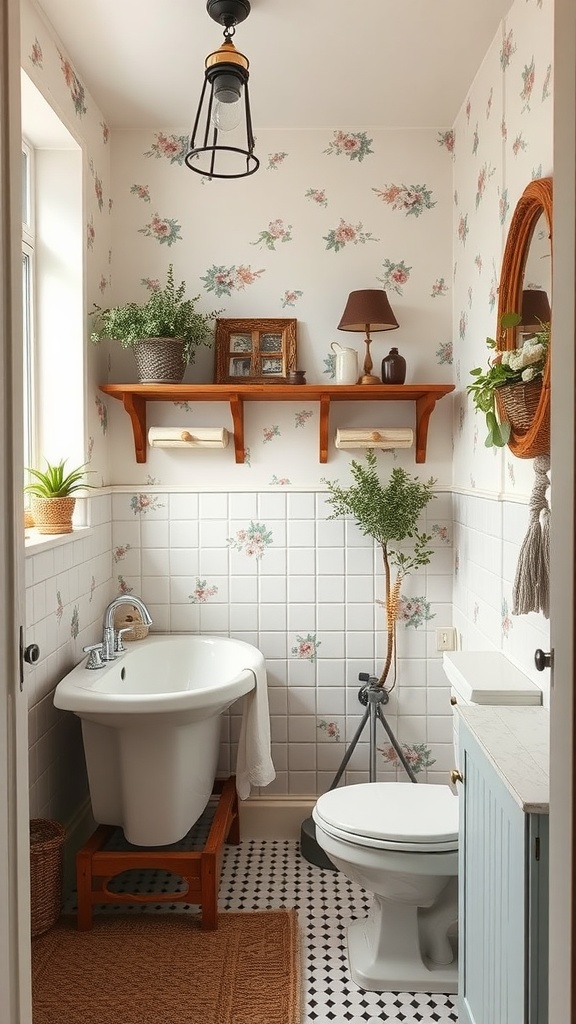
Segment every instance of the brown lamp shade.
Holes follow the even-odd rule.
[[[387,330],[396,329],[399,325],[391,308],[385,291],[381,289],[366,289],[351,292],[349,296],[339,324],[338,329],[348,331],[367,331],[368,333]]]
[[[520,326],[525,327],[537,327],[542,323],[550,323],[551,317],[551,309],[546,291],[535,289],[524,289],[522,295],[522,305]]]

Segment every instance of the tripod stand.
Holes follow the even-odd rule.
[[[334,790],[339,783],[365,727],[369,722],[369,782],[376,782],[376,756],[377,752],[376,729],[377,721],[380,721],[400,761],[412,783],[417,783],[417,779],[390,727],[381,708],[389,702],[389,692],[383,687],[378,685],[378,678],[361,672],[358,679],[363,683],[358,693],[358,700],[365,708],[364,715],[328,790]],[[315,825],[313,819],[310,817],[302,823],[300,850],[305,859],[319,866],[335,870],[334,866],[317,842],[315,835]]]

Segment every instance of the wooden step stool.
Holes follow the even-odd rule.
[[[100,825],[76,855],[76,869],[78,904],[77,915],[77,930],[89,930],[93,923],[93,908],[95,904],[179,902],[199,904],[201,908],[201,929],[214,930],[217,926],[217,906],[224,847],[225,842],[236,844],[240,842],[238,802],[235,776],[224,781],[216,780],[213,793],[220,794],[214,817],[203,849],[199,851],[176,851],[159,848],[150,849],[108,850],[104,848],[118,826]],[[107,887],[112,878],[121,873],[132,869],[162,869],[179,876],[188,884],[185,892],[133,894],[113,892]]]

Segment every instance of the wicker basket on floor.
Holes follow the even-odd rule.
[[[30,824],[30,872],[31,894],[31,935],[33,939],[49,930],[56,922],[60,916],[62,907],[63,854],[65,830],[61,823],[45,819],[31,819]]]

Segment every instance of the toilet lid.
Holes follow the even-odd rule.
[[[349,834],[351,841],[373,840],[406,845],[450,849],[457,848],[458,832],[458,797],[445,785],[402,783],[369,783],[347,786],[327,792],[318,799],[315,810],[319,820],[327,825],[327,831]]]

